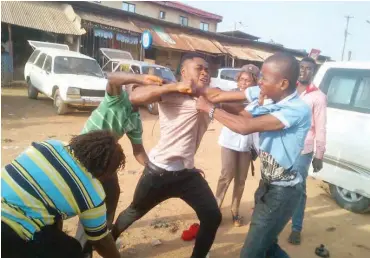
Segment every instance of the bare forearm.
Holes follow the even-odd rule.
[[[251,129],[248,125],[249,119],[246,117],[239,115],[237,115],[231,114],[225,111],[220,109],[216,109],[214,113],[214,119],[215,119],[228,128],[233,131],[240,134],[245,135],[252,133],[250,130]]]
[[[116,72],[114,73],[110,73],[107,75],[108,83],[112,86],[117,86],[119,87],[123,85],[130,84],[140,83],[142,81],[138,78],[140,78],[140,75],[132,74],[133,73],[120,72]]]
[[[130,96],[130,100],[133,105],[143,105],[148,104],[159,101],[161,96],[164,94],[173,92],[177,92],[177,89],[176,84],[165,84],[167,85],[159,86],[142,86],[138,87],[132,92]]]
[[[204,95],[209,101],[213,103],[230,102],[245,101],[246,99],[245,93],[244,92],[236,91],[223,91],[217,88],[210,88],[206,90]]]
[[[145,166],[148,161],[148,157],[145,151],[142,152],[134,153],[135,158],[139,164],[140,163],[143,166]]]
[[[100,240],[92,243],[99,255],[104,258],[120,258],[120,254],[119,251],[118,251],[113,238],[111,234],[109,233],[107,236]]]
[[[240,103],[221,103],[221,104],[220,108],[224,110],[229,113],[234,114],[238,114],[242,111],[244,110],[244,104]]]

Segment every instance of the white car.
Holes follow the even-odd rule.
[[[211,77],[210,86],[210,87],[214,87],[219,88],[222,90],[227,91],[235,90],[237,87],[236,76],[241,70],[242,69],[234,68],[221,68],[216,71],[216,74]]]
[[[310,172],[310,176],[323,180],[329,184],[331,195],[341,207],[357,213],[363,213],[370,210],[370,63],[342,62],[329,62],[323,64],[314,78],[314,84],[318,86],[327,96],[328,103],[327,114],[327,143],[323,170],[317,173]]]
[[[28,86],[28,97],[35,100],[40,92],[54,100],[54,107],[56,108],[57,114],[62,115],[68,113],[71,107],[75,108],[88,107],[97,107],[104,98],[107,82],[101,69],[96,60],[92,58],[73,51],[69,51],[69,47],[66,45],[34,41],[29,41],[29,43],[34,49],[34,51],[26,63],[24,71],[24,76]]]
[[[137,74],[150,74],[155,75],[164,79],[172,82],[176,82],[176,78],[173,73],[169,68],[163,66],[140,61],[134,60],[129,52],[124,51],[120,50],[105,48],[101,48],[100,51],[104,55],[105,63],[103,60],[104,66],[103,64],[102,68],[105,73],[112,72],[122,71]],[[150,114],[158,115],[158,103],[153,103],[146,106]]]

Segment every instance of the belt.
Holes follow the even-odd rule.
[[[149,170],[148,172],[152,174],[156,174],[171,173],[175,174],[181,172],[185,172],[190,171],[190,169],[186,169],[175,171],[169,171],[159,167],[149,161],[150,162],[147,162],[146,166]]]

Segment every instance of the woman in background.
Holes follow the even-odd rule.
[[[234,179],[234,185],[231,208],[232,218],[234,226],[238,227],[242,225],[242,218],[239,214],[239,208],[241,199],[244,191],[245,183],[250,165],[252,161],[252,156],[251,151],[255,144],[253,143],[258,143],[258,134],[254,133],[254,134],[244,136],[236,133],[225,127],[223,127],[218,142],[221,147],[222,168],[216,192],[216,199],[220,208],[222,204],[228,188],[232,180]],[[246,88],[257,85],[257,80],[259,73],[259,68],[254,65],[250,64],[242,67],[241,71],[236,78],[238,89],[236,90],[244,91]]]

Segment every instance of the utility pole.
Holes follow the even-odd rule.
[[[347,38],[348,34],[349,35],[348,31],[349,21],[351,18],[355,18],[352,16],[345,16],[346,20],[347,19],[345,32],[344,35],[344,41],[342,53],[342,57],[341,59],[343,62],[344,58],[345,49]]]

